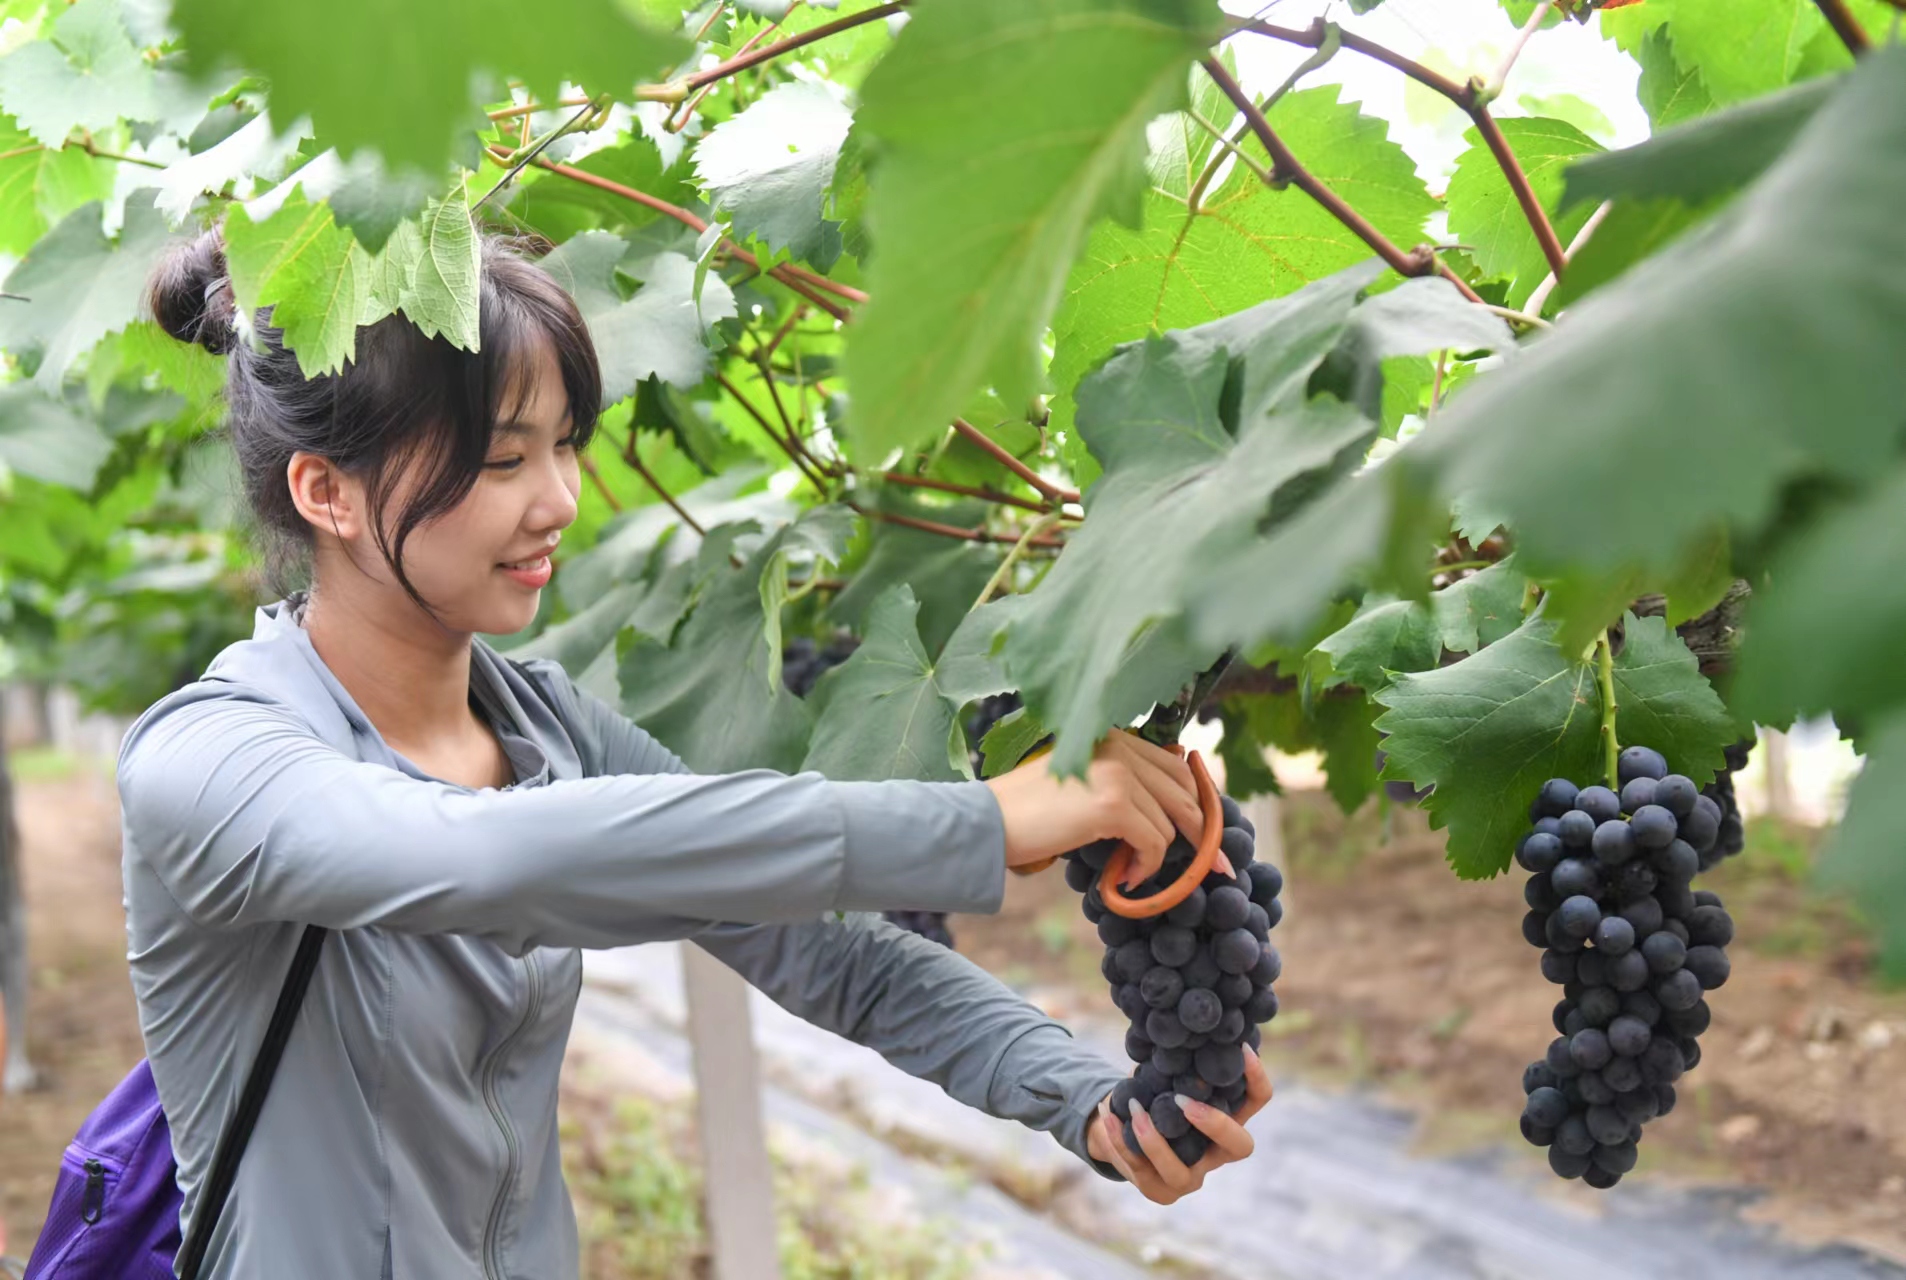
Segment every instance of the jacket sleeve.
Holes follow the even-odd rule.
[[[904,907],[990,912],[1003,895],[1004,834],[996,801],[983,783],[844,783],[762,770],[715,776],[623,772],[516,790],[470,790],[353,759],[320,740],[293,709],[245,686],[217,680],[187,687],[141,718],[122,743],[117,775],[130,857],[144,860],[190,919],[211,928],[283,921],[485,936],[518,955],[536,945],[602,947],[694,933],[712,919],[758,923],[810,918],[825,912]]]
[[[772,925],[720,924],[696,935],[694,941],[792,1014],[873,1050],[907,1073],[930,1081],[967,1106],[1044,1131],[1107,1179],[1123,1181],[1117,1170],[1086,1155],[1085,1134],[1096,1105],[1125,1074],[969,959],[869,914]],[[570,684],[557,666],[535,663],[546,687],[557,685],[588,741],[591,768],[687,771],[684,764],[607,704]]]

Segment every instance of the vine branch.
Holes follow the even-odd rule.
[[[1527,177],[1490,113],[1478,78],[1461,85],[1417,62],[1356,34],[1339,30],[1340,45],[1392,67],[1443,96],[1470,116],[1505,176],[1551,267],[1559,273],[1564,264],[1561,246],[1546,213],[1530,187]],[[1321,48],[1332,25],[1319,19],[1303,30],[1279,26],[1259,19],[1236,19],[1232,29],[1248,31],[1302,47]]]
[[[957,539],[985,543],[1014,543],[1020,539],[1016,536],[996,533],[983,529],[972,529],[868,508],[850,501],[846,505],[867,518]],[[1025,537],[1027,545],[1058,549],[1065,545],[1063,539],[1041,535]]]
[[[1619,746],[1616,734],[1617,705],[1613,679],[1612,645],[1605,628],[1596,639],[1598,674],[1601,696],[1601,734],[1603,741],[1607,786],[1613,789],[1619,789]]]
[[[858,25],[884,18],[905,8],[904,0],[893,1],[842,17],[786,39],[735,56],[715,66],[689,76],[681,84],[686,94],[704,86],[780,56],[785,53]]]
[[[678,516],[683,522],[699,536],[706,537],[706,530],[660,482],[639,456],[639,432],[631,425],[623,452],[623,459]],[[595,474],[592,466],[590,474]]]
[[[618,513],[624,508],[602,478],[593,458],[584,455],[580,460],[583,471],[587,474],[602,497],[613,512]]]
[[[971,486],[893,471],[882,471],[879,476],[885,481],[909,487],[922,488],[966,496],[1015,507],[1041,514],[1049,513],[1053,509],[1046,505],[988,488]]]
[[[809,461],[796,442],[792,442],[780,436],[765,416],[741,391],[726,374],[717,371],[714,375],[718,383],[758,424],[767,435],[786,453],[801,473],[818,492],[826,493],[825,482],[810,468]]]
[[[1023,462],[964,419],[955,418],[952,423],[956,431],[1001,463],[1005,467],[1048,498],[1064,503],[1079,503],[1083,500],[1079,492],[1056,485],[1040,476]]]
[[[1055,511],[1046,514],[1029,526],[1014,544],[978,595],[969,612],[985,604],[1008,579],[1014,565],[1034,539],[1045,533],[1056,525],[1061,515]]]
[[[1848,8],[1844,0],[1816,0],[1817,6],[1829,24],[1855,58],[1864,55],[1870,48],[1870,41],[1864,29]]]

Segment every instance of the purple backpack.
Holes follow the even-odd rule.
[[[247,1078],[232,1125],[221,1136],[191,1239],[181,1248],[181,1202],[168,1126],[147,1061],[141,1060],[88,1117],[64,1153],[45,1223],[27,1267],[26,1280],[174,1280],[195,1280],[311,977],[326,930],[309,924],[304,931],[257,1057]]]

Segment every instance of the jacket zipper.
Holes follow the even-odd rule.
[[[486,1229],[483,1250],[483,1263],[486,1280],[505,1280],[498,1254],[498,1241],[509,1198],[520,1171],[520,1150],[517,1138],[497,1094],[496,1081],[499,1068],[508,1051],[535,1019],[540,1009],[542,992],[541,971],[534,950],[524,959],[527,994],[524,1016],[493,1052],[483,1074],[483,1088],[486,1101],[506,1141],[507,1153],[506,1167],[493,1204]]]
[[[83,1222],[89,1225],[97,1223],[103,1210],[104,1196],[104,1167],[97,1158],[89,1158],[83,1162],[86,1179],[82,1200],[81,1217]]]

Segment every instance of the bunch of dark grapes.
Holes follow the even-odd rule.
[[[1700,869],[1705,872],[1725,858],[1740,853],[1744,847],[1744,825],[1735,794],[1734,774],[1745,768],[1750,753],[1758,739],[1751,735],[1724,748],[1726,766],[1702,792],[1719,806],[1722,816],[1719,834],[1714,847],[1702,855]]]
[[[1210,1142],[1184,1115],[1175,1098],[1179,1094],[1233,1113],[1246,1097],[1245,1051],[1255,1052],[1262,1041],[1259,1026],[1277,1016],[1278,1000],[1272,984],[1281,974],[1281,959],[1268,934],[1282,919],[1282,873],[1273,865],[1254,861],[1255,828],[1230,797],[1223,797],[1222,851],[1236,873],[1236,880],[1214,870],[1179,905],[1156,917],[1133,919],[1108,911],[1096,883],[1117,844],[1103,841],[1067,854],[1067,884],[1084,895],[1083,913],[1094,924],[1105,947],[1102,969],[1116,1006],[1131,1020],[1124,1048],[1137,1067],[1112,1093],[1112,1110],[1123,1123],[1124,1141],[1133,1153],[1144,1155],[1131,1123],[1131,1106],[1142,1106],[1179,1159],[1191,1165],[1204,1155]],[[1181,836],[1170,845],[1162,870],[1126,895],[1144,898],[1177,881],[1195,857],[1195,848]]]
[[[1523,1136],[1547,1149],[1555,1173],[1607,1189],[1635,1166],[1643,1124],[1674,1109],[1676,1081],[1702,1058],[1698,1038],[1710,1024],[1706,993],[1726,983],[1734,925],[1717,895],[1690,887],[1705,854],[1714,849],[1722,826],[1722,809],[1684,776],[1670,774],[1660,753],[1639,745],[1622,751],[1618,763],[1619,794],[1603,786],[1578,787],[1563,778],[1545,782],[1530,812],[1535,826],[1519,843],[1515,858],[1528,872],[1523,936],[1542,951],[1541,972],[1565,993],[1553,1014],[1558,1037],[1524,1073]]]
[[[975,702],[963,725],[969,747],[969,757],[976,775],[983,772],[983,758],[979,747],[986,735],[999,720],[1020,709],[1022,703],[1017,693],[1008,692],[988,696]]]

